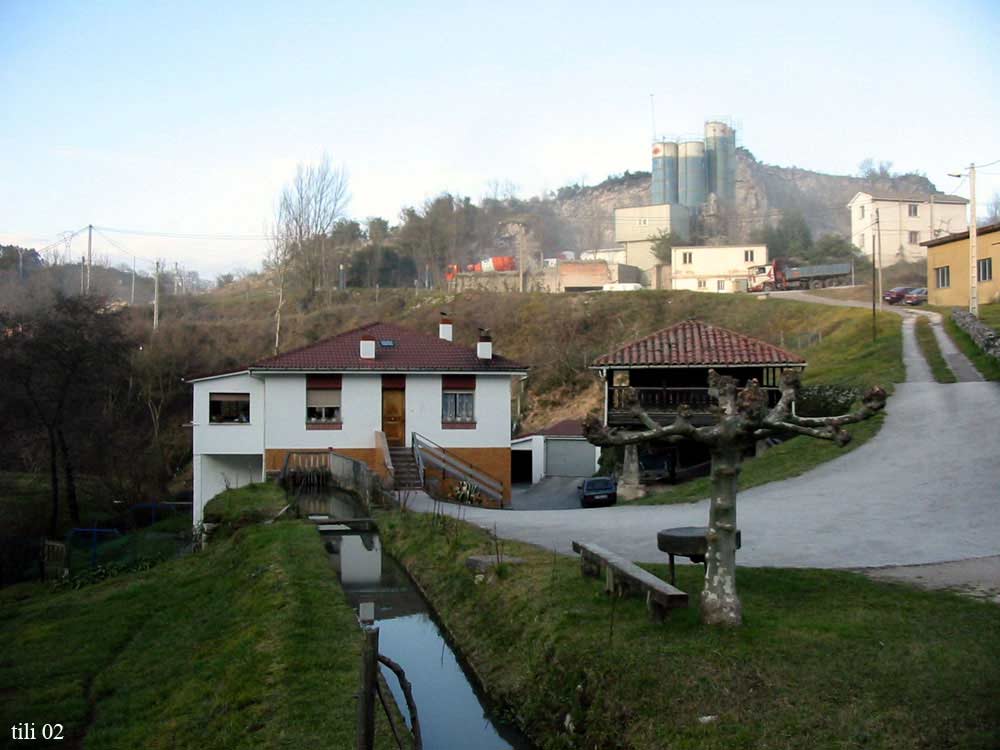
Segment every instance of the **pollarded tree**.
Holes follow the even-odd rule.
[[[787,370],[783,373],[780,399],[774,407],[768,409],[766,392],[753,380],[740,390],[734,377],[720,376],[712,369],[709,375],[709,394],[718,403],[714,410],[717,423],[696,428],[690,421],[690,413],[686,407],[681,407],[673,424],[661,426],[633,401],[632,411],[647,429],[639,431],[609,429],[592,416],[585,425],[585,434],[591,443],[601,446],[635,445],[652,441],[676,443],[690,441],[705,445],[710,449],[712,489],[708,527],[705,582],[700,601],[701,618],[704,624],[740,625],[742,619],[740,602],[736,589],[735,566],[737,522],[736,513],[737,485],[744,453],[762,439],[774,436],[800,435],[834,441],[843,447],[851,440],[843,426],[868,419],[884,408],[887,393],[877,386],[866,394],[860,407],[845,415],[833,417],[802,417],[795,414],[793,408],[800,383],[798,371]]]

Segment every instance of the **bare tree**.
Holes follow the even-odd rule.
[[[342,217],[350,199],[347,173],[343,167],[332,168],[328,155],[324,155],[318,164],[312,165],[299,164],[294,179],[283,190],[279,199],[267,261],[278,277],[278,302],[275,313],[275,354],[280,345],[281,311],[287,295],[287,284],[291,272],[299,273],[310,295],[330,283],[331,273],[335,278],[335,269],[329,267],[326,250],[328,236],[337,220]]]
[[[717,402],[715,413],[718,423],[697,428],[691,424],[689,411],[683,406],[673,423],[666,426],[658,424],[634,401],[632,410],[646,428],[642,431],[609,430],[593,414],[585,423],[585,434],[591,443],[602,446],[632,446],[651,441],[676,443],[693,440],[710,448],[712,489],[708,530],[705,580],[700,602],[701,617],[704,624],[740,625],[742,620],[741,603],[737,594],[735,573],[737,485],[744,453],[762,439],[779,435],[801,435],[833,441],[842,446],[852,439],[842,426],[868,419],[885,407],[886,393],[878,386],[867,393],[858,409],[842,416],[813,418],[796,416],[793,409],[800,383],[798,371],[787,370],[783,373],[780,401],[768,410],[766,394],[753,379],[740,391],[734,378],[719,375],[712,369],[709,375],[709,393]]]

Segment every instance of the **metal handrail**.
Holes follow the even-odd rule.
[[[414,453],[420,472],[421,482],[424,483],[424,462],[437,465],[440,469],[452,472],[462,479],[477,484],[484,494],[502,504],[503,500],[503,483],[473,467],[445,449],[427,438],[415,432],[410,434]]]

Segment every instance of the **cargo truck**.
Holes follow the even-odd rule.
[[[852,263],[845,263],[799,266],[789,266],[785,260],[777,259],[766,265],[752,266],[748,268],[748,292],[764,292],[776,290],[810,289],[851,284]]]

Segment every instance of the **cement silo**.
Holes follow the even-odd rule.
[[[735,198],[735,170],[736,166],[735,143],[735,131],[727,124],[717,121],[710,121],[705,124],[705,149],[707,160],[708,192],[715,193],[719,200],[725,203],[732,203]]]
[[[698,208],[707,200],[707,174],[705,152],[705,143],[701,141],[686,141],[680,143],[678,149],[678,196],[680,205],[690,208]]]
[[[675,205],[678,201],[678,147],[676,142],[658,142],[653,144],[652,153],[651,203],[655,205],[670,203]]]

